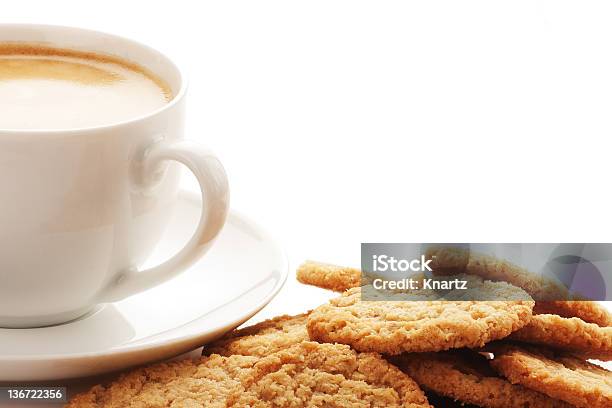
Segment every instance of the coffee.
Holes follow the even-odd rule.
[[[170,88],[160,79],[139,65],[116,57],[81,51],[59,49],[33,45],[0,43],[0,129],[74,129],[112,124],[135,118],[157,110],[172,99]]]

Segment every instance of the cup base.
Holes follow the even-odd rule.
[[[81,317],[89,313],[94,310],[96,306],[95,305],[73,311],[41,316],[4,316],[0,315],[0,328],[11,329],[27,329],[45,327],[68,323]]]

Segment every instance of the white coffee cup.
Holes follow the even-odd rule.
[[[200,145],[183,140],[186,84],[182,73],[166,56],[144,45],[109,34],[74,28],[36,25],[0,25],[0,42],[35,42],[59,47],[114,55],[141,65],[167,82],[174,92],[174,98],[157,111],[119,123],[89,128],[66,130],[0,130],[0,327],[36,327],[66,322],[84,315],[97,304],[116,301],[157,285],[180,273],[200,258],[210,247],[224,224],[228,212],[229,196],[228,182],[222,165],[214,155]],[[170,217],[179,186],[180,167],[180,162],[194,173],[201,186],[203,201],[201,220],[193,236],[182,250],[162,264],[146,270],[139,270],[158,242]]]

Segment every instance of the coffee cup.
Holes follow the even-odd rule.
[[[131,40],[95,31],[57,26],[0,24],[0,327],[23,328],[59,324],[81,317],[99,304],[117,301],[158,285],[185,270],[209,250],[223,226],[228,212],[229,190],[225,171],[217,157],[200,145],[183,139],[186,83],[183,74],[172,61],[160,52]],[[181,250],[162,264],[143,270],[142,266],[155,247],[170,219],[179,188],[181,164],[193,172],[201,187],[203,205],[201,218],[193,236]]]

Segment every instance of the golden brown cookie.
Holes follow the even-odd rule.
[[[440,246],[428,249],[426,257],[432,260],[430,264],[436,274],[441,274],[445,275],[461,273],[473,274],[489,280],[504,281],[523,289],[536,300],[534,314],[557,314],[563,317],[577,317],[587,322],[597,324],[603,327],[612,325],[612,314],[602,305],[596,301],[576,300],[559,300],[541,301],[536,299],[569,299],[571,295],[566,288],[551,279],[533,273],[524,268],[495,257],[477,253],[464,248],[457,248]]]
[[[605,361],[612,360],[612,327],[601,327],[592,323],[587,323],[578,318],[564,318],[557,315],[543,314],[533,316],[531,322],[521,329],[511,334],[509,339],[524,342],[548,346],[570,352],[584,357],[597,359]]]
[[[204,351],[204,355],[217,354],[225,356],[235,355],[233,354],[256,356],[262,357],[310,339],[306,329],[307,313],[294,316],[284,315],[241,329],[230,332],[218,340],[205,346]]]
[[[503,344],[505,345],[493,345],[487,348],[492,350],[495,356],[490,365],[514,384],[520,384],[531,389],[541,392],[551,397],[565,401],[578,407],[591,408],[608,408],[612,406],[612,372],[593,364],[571,356],[559,354],[554,354],[541,348],[527,347],[519,347],[515,345]]]
[[[296,276],[299,282],[338,292],[342,292],[350,288],[361,286],[361,271],[358,269],[311,261],[305,261],[297,270]]]
[[[488,280],[503,281],[522,288],[535,299],[568,299],[570,295],[567,289],[554,280],[535,274],[528,270],[505,260],[471,251],[470,249],[441,246],[427,249],[426,258],[431,260],[430,266],[436,274],[448,275],[456,273],[464,273],[476,275]]]
[[[592,301],[549,301],[545,302],[537,301],[534,310],[534,314],[555,314],[565,318],[577,317],[589,323],[594,323],[602,327],[612,326],[612,314],[600,303]]]
[[[406,352],[438,351],[464,347],[480,347],[490,341],[503,338],[527,324],[530,320],[533,306],[533,301],[393,301],[361,301],[361,287],[348,290],[341,296],[315,309],[308,318],[307,327],[311,340],[348,344],[358,351],[373,351],[393,355]]]
[[[430,407],[424,394],[416,383],[399,369],[373,353],[356,353],[347,346],[304,342],[262,358],[238,355],[227,357],[215,355],[198,360],[167,364],[159,364],[133,371],[108,386],[97,386],[85,393],[77,396],[68,404],[68,408],[128,408],[239,407],[331,407],[343,408],[358,407],[404,407],[411,408]]]
[[[415,353],[405,354],[395,357],[392,361],[419,384],[425,390],[432,391],[439,395],[451,398],[459,402],[468,403],[487,408],[519,408],[530,407],[553,408],[571,408],[570,404],[553,398],[519,385],[514,385],[505,379],[498,376],[491,368],[485,358],[476,352],[468,350],[459,350],[455,351],[432,353]]]

